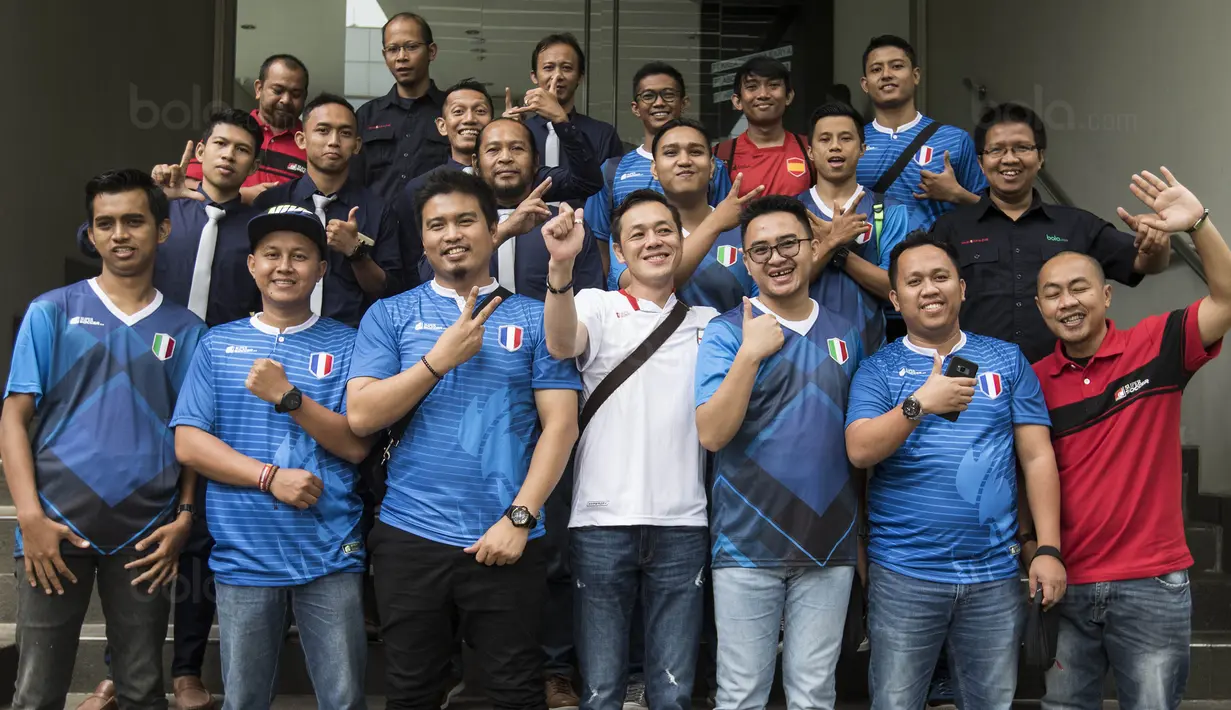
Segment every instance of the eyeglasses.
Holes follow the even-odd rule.
[[[801,240],[793,238],[779,240],[776,245],[759,243],[747,248],[745,252],[754,263],[763,264],[769,261],[774,251],[784,258],[791,258],[799,254]]]
[[[660,97],[664,103],[670,104],[674,103],[680,98],[681,94],[677,90],[668,88],[660,91],[650,90],[646,90],[636,95],[636,99],[644,104],[651,105]]]
[[[992,158],[1002,158],[1011,150],[1014,156],[1020,157],[1038,150],[1037,145],[1015,145],[1010,147],[997,146],[983,151],[982,155]]]
[[[422,48],[426,46],[424,43],[416,42],[412,42],[401,45],[388,45],[382,48],[383,53],[387,56],[392,57],[396,57],[404,52],[408,54],[413,54],[417,52]]]

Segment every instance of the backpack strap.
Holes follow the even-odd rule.
[[[904,149],[892,165],[881,176],[872,188],[872,193],[886,193],[902,173],[906,166],[923,145],[936,133],[943,124],[933,121],[928,126],[924,127]]]
[[[795,133],[790,133],[795,139],[799,147],[808,171],[810,185],[815,185],[817,180],[814,166],[808,158],[808,151],[803,136]]]

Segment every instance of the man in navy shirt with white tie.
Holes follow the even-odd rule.
[[[397,288],[402,270],[396,217],[376,193],[349,180],[351,159],[361,150],[356,114],[350,104],[342,97],[323,92],[305,107],[303,130],[295,139],[306,150],[308,162],[307,175],[266,191],[256,202],[257,208],[266,208],[279,204],[294,204],[315,212],[327,229],[329,250],[325,257],[329,264],[326,275],[312,295],[312,305],[314,313],[356,326],[369,305]]]

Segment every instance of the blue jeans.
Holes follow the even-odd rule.
[[[1068,586],[1066,595],[1056,608],[1061,613],[1056,657],[1057,663],[1046,675],[1047,692],[1042,705],[1047,710],[1082,710],[1102,707],[1103,680],[1109,668],[1114,675],[1119,706],[1125,710],[1161,710],[1178,708],[1184,693],[1189,671],[1192,604],[1187,571],[1178,571],[1159,577]]]
[[[943,584],[911,578],[872,563],[869,569],[869,639],[871,646],[869,680],[873,710],[919,710],[927,700],[929,686],[942,646],[947,650],[957,707],[973,710],[1009,710],[1015,695],[1021,630],[1024,624],[1025,596],[1020,582],[1016,577],[1000,581],[971,584]]]
[[[582,710],[619,710],[623,704],[628,669],[630,628],[636,601],[640,598],[645,624],[644,673],[648,705],[656,710],[689,709],[698,655],[704,599],[704,576],[710,538],[706,527],[670,527],[632,526],[574,528],[571,532],[571,557],[573,574],[576,581],[574,630],[580,669],[585,686],[580,694]]]
[[[362,575],[358,573],[334,573],[300,586],[286,587],[234,586],[216,582],[221,655],[225,694],[225,710],[268,709],[275,692],[280,653],[284,644],[288,614],[292,609],[318,705],[323,710],[365,709],[364,679],[367,656],[367,643],[362,604]]]
[[[783,680],[788,710],[833,708],[836,700],[834,671],[839,657],[851,587],[855,572],[852,566],[824,568],[718,568],[713,570],[715,620],[717,631],[717,710],[759,710],[767,704],[775,671],[778,641],[785,611],[785,630],[783,638]]]

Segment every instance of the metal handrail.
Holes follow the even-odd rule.
[[[1186,234],[1172,234],[1170,239],[1172,248],[1184,263],[1204,282],[1208,283],[1200,256]],[[1051,174],[1047,171],[1046,167],[1041,167],[1036,178],[1038,183],[1051,197],[1055,203],[1070,206],[1075,206],[1074,202]],[[967,77],[962,79],[963,86],[984,106],[995,105],[988,97],[988,88]]]

